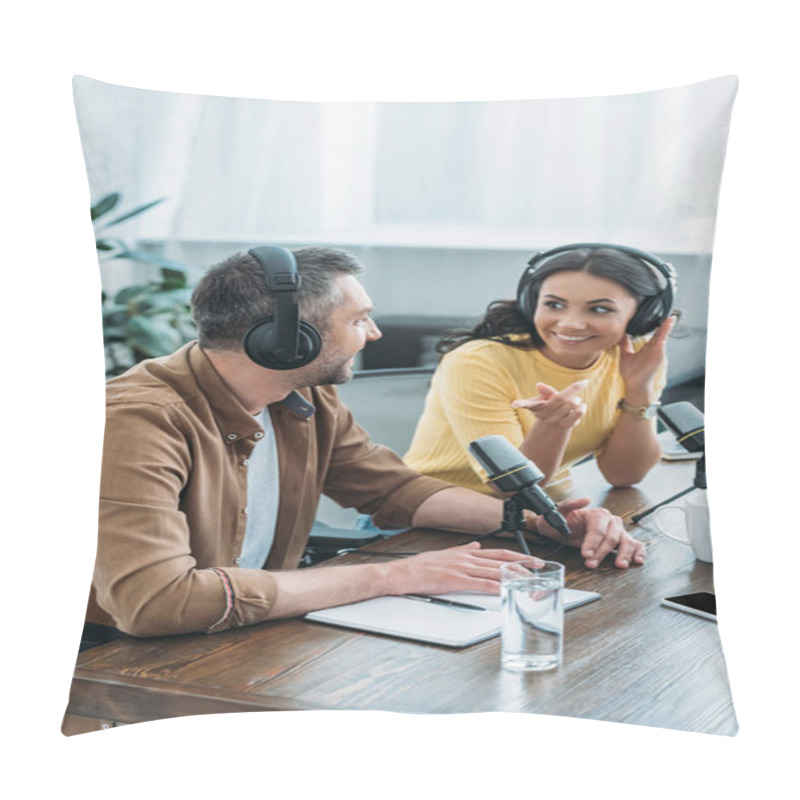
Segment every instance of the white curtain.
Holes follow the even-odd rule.
[[[627,96],[553,100],[434,103],[313,103],[193,96],[118,87],[79,77],[75,83],[76,107],[93,200],[111,191],[122,192],[126,207],[165,196],[169,199],[149,213],[126,223],[137,238],[171,241],[325,243],[512,247],[549,246],[568,241],[615,241],[660,252],[710,253],[732,91],[725,78],[680,88]]]

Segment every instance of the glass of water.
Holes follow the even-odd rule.
[[[533,560],[512,562],[501,567],[502,631],[502,667],[517,671],[538,671],[556,668],[562,662],[564,616],[563,607],[564,565],[555,562]]]

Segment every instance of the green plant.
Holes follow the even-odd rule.
[[[107,378],[120,374],[140,360],[169,354],[185,343],[196,337],[196,329],[190,314],[189,301],[192,289],[189,283],[189,273],[195,271],[191,267],[143,250],[130,248],[123,240],[106,234],[108,229],[147,211],[162,202],[165,197],[140,206],[110,219],[106,219],[117,207],[121,198],[120,193],[113,193],[104,197],[91,207],[91,216],[95,229],[96,245],[101,266],[113,261],[136,262],[151,265],[156,276],[151,280],[126,286],[109,297],[104,291],[102,297],[102,312]]]

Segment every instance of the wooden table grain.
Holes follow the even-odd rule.
[[[272,622],[211,635],[200,634],[148,639],[123,638],[80,654],[75,671],[66,714],[126,723],[205,713],[323,709],[354,710],[363,709],[416,713],[530,712],[636,724],[733,736],[737,727],[716,623],[659,606],[662,596],[713,589],[712,566],[695,560],[691,550],[652,531],[645,520],[631,531],[647,545],[647,564],[622,572],[607,560],[595,571],[585,568],[576,550],[562,550],[557,556],[566,566],[567,586],[600,592],[602,600],[566,613],[564,663],[552,672],[516,673],[501,669],[499,637],[460,650],[328,626],[299,619]],[[557,496],[584,496],[626,518],[692,484],[693,464],[661,464],[635,489],[610,489],[590,462],[575,469],[572,478],[552,491]],[[440,549],[469,541],[469,536],[415,529],[369,547],[371,551]],[[354,552],[341,559],[351,564],[376,558]],[[509,546],[507,541],[489,540],[485,546]]]

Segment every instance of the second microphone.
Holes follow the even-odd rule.
[[[538,485],[544,475],[533,462],[528,459],[504,437],[499,435],[488,435],[472,441],[469,446],[469,450],[487,474],[490,482],[503,494],[513,494],[522,506],[544,517],[547,523],[566,538],[571,534],[565,519],[558,510],[556,504]]]

